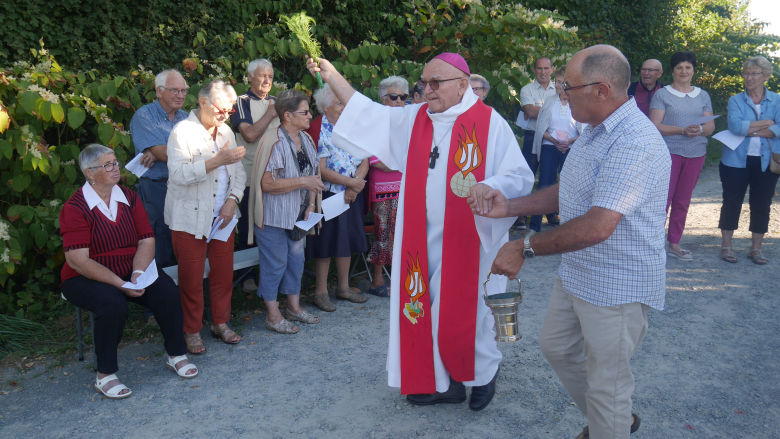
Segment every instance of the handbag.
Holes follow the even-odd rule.
[[[773,153],[770,155],[770,159],[769,168],[771,172],[776,174],[780,174],[780,153]]]
[[[298,241],[304,238],[308,233],[308,231],[302,229],[294,225],[293,229],[287,231],[289,238],[294,241]],[[308,202],[301,205],[299,214],[295,222],[300,221],[305,219],[305,212],[308,206]]]

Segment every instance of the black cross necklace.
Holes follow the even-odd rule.
[[[445,139],[450,130],[447,130],[441,138],[436,142],[434,138],[434,147],[429,155],[430,162],[429,160],[429,168],[433,169],[435,168],[437,157],[438,159],[440,155],[438,151],[439,151],[438,144],[441,144],[441,141]],[[454,126],[454,121],[453,124]]]

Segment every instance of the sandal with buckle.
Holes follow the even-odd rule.
[[[632,413],[633,420],[630,429],[630,434],[632,434],[638,430],[641,424],[641,420],[637,414]],[[588,426],[585,426],[580,434],[576,439],[589,439],[589,431]]]
[[[173,371],[177,373],[177,375],[183,378],[193,378],[198,375],[199,372],[197,367],[193,363],[189,362],[186,355],[179,355],[181,356],[169,357],[166,362],[166,366]],[[194,370],[194,373],[190,373],[190,372]]]
[[[189,353],[197,355],[202,354],[207,350],[203,342],[199,333],[189,334],[184,332],[184,337],[185,343]]]
[[[227,344],[237,344],[241,340],[241,336],[240,336],[228,327],[227,323],[221,323],[223,324],[210,325],[210,329],[211,335],[215,338],[220,340]]]
[[[722,247],[721,249],[721,253],[720,257],[722,260],[733,264],[738,262],[735,253],[732,248],[733,247]]]
[[[265,321],[265,327],[270,330],[274,331],[281,334],[294,334],[299,331],[298,327],[291,323],[290,321],[283,318],[283,319],[278,322],[274,324],[268,320]]]
[[[328,294],[315,294],[313,300],[314,304],[320,309],[326,312],[332,312],[336,311],[336,308],[330,301]]]
[[[97,391],[110,399],[122,399],[131,396],[133,392],[126,386],[120,382],[116,374],[112,374],[100,379],[96,377],[95,385],[94,386]],[[115,384],[107,389],[102,388],[113,381],[117,382]],[[126,389],[127,393],[120,393]]]
[[[336,298],[342,300],[346,300],[355,303],[364,303],[369,299],[361,293],[356,293],[350,289],[346,290],[347,291],[337,289],[335,294]]]
[[[680,250],[675,250],[670,247],[667,251],[668,255],[682,261],[692,261],[693,259],[692,253],[688,250],[680,248]]]
[[[319,323],[318,317],[304,310],[299,313],[294,313],[290,308],[284,310],[284,315],[287,320],[293,321],[297,321],[308,324],[314,324]]]
[[[765,265],[768,263],[768,259],[766,259],[763,255],[761,250],[759,249],[753,249],[749,252],[748,257],[754,264],[761,265]]]

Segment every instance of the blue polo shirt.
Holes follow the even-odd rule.
[[[135,112],[130,123],[130,130],[134,145],[136,155],[141,153],[150,147],[158,145],[167,145],[170,132],[177,123],[187,118],[188,114],[184,111],[180,109],[176,113],[173,121],[171,121],[157,99],[154,102],[143,106]],[[156,161],[143,177],[153,179],[168,179],[168,168],[166,162]]]
[[[244,95],[239,96],[234,107],[235,111],[230,117],[231,126],[235,132],[239,132],[238,128],[240,123],[244,122],[252,125],[255,121],[252,120],[250,104],[251,100],[263,100],[255,94],[254,94],[250,88]],[[269,95],[265,99],[276,99]]]

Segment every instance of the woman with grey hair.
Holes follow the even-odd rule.
[[[401,180],[402,176],[401,172],[389,168],[375,157],[370,157],[369,162],[371,167],[369,177],[370,182],[369,197],[373,213],[375,238],[366,259],[372,264],[373,275],[371,279],[371,283],[367,293],[381,297],[389,297],[390,293],[383,274],[385,265],[392,264],[392,253]],[[406,79],[396,76],[390,76],[379,83],[379,93],[381,101],[384,105],[392,107],[404,107],[408,93],[408,83]]]
[[[73,194],[63,206],[59,218],[65,261],[61,274],[63,296],[78,307],[91,311],[95,315],[94,340],[97,363],[96,390],[110,399],[121,399],[131,395],[132,391],[120,382],[116,374],[118,370],[117,348],[121,339],[128,311],[127,301],[133,302],[151,310],[162,332],[167,355],[166,366],[184,378],[194,378],[199,371],[186,357],[186,348],[182,331],[182,313],[178,291],[171,278],[154,265],[155,241],[153,231],[140,199],[134,191],[118,185],[121,167],[111,149],[101,145],[91,144],[79,153],[79,164],[87,182]],[[156,271],[157,279],[146,287],[135,286],[136,281],[148,270]]]
[[[243,196],[246,177],[241,161],[245,153],[244,147],[237,146],[234,134],[225,123],[232,112],[237,97],[233,87],[219,79],[204,86],[199,93],[199,108],[192,111],[187,119],[176,125],[170,134],[167,147],[169,175],[167,196],[165,202],[165,220],[172,232],[173,250],[178,262],[179,284],[184,314],[183,326],[188,350],[196,355],[206,351],[200,335],[204,310],[203,281],[206,257],[210,264],[209,287],[211,319],[210,330],[213,336],[229,344],[239,343],[241,337],[229,328],[233,270],[233,253],[235,233],[236,209]],[[213,225],[220,229],[231,228],[227,238],[211,238]]]
[[[742,204],[748,187],[750,192],[749,204],[750,213],[751,248],[747,256],[756,265],[765,265],[768,261],[762,252],[763,237],[767,233],[772,200],[779,175],[771,172],[769,168],[772,153],[780,153],[780,95],[768,90],[766,84],[773,72],[773,65],[764,56],[755,56],[744,61],[742,74],[745,91],[730,98],[728,104],[728,127],[733,134],[745,137],[735,150],[723,146],[719,169],[723,190],[723,200],[719,222],[722,236],[721,259],[730,263],[736,263],[737,259],[732,246],[733,233],[738,227]]]
[[[307,258],[315,260],[315,304],[321,309],[327,312],[335,311],[336,307],[329,301],[327,281],[331,258],[335,258],[337,278],[336,294],[337,298],[359,303],[368,300],[363,294],[349,286],[349,271],[352,253],[365,253],[367,246],[363,223],[365,178],[368,172],[368,159],[362,160],[351,155],[333,143],[331,136],[334,125],[338,120],[344,106],[332,92],[328,84],[313,93],[318,108],[322,114],[312,121],[309,132],[317,145],[319,164],[325,189],[323,200],[343,191],[345,200],[351,207],[336,217],[325,222],[318,236],[310,237],[306,250]]]
[[[250,196],[255,198],[255,205],[262,203],[262,214],[253,216],[254,232],[259,254],[260,281],[257,293],[266,305],[267,313],[265,324],[267,329],[283,334],[295,334],[300,330],[291,320],[315,325],[320,319],[300,307],[300,292],[304,263],[304,238],[306,233],[295,225],[296,221],[308,219],[309,215],[317,210],[319,193],[324,187],[319,176],[314,143],[305,131],[311,119],[308,98],[298,90],[289,90],[280,94],[274,107],[281,123],[274,136],[264,137],[258,149],[270,149],[271,153],[266,166],[262,170],[255,166],[259,179],[259,186],[252,185]],[[277,297],[280,292],[287,296],[287,306],[282,315]]]

